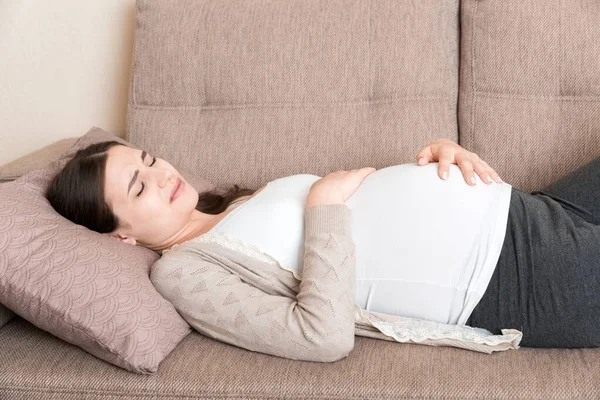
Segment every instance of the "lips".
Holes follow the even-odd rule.
[[[172,202],[176,199],[175,198],[179,196],[182,191],[184,185],[183,181],[179,178],[178,178],[171,194],[170,198],[170,202]]]

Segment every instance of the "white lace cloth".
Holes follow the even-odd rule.
[[[355,304],[356,310],[355,316],[356,321],[370,325],[376,328],[384,334],[402,343],[411,342],[421,343],[429,341],[446,339],[452,341],[474,343],[493,347],[498,346],[517,348],[523,333],[513,329],[502,329],[502,335],[496,335],[484,329],[462,325],[452,325],[414,318],[398,316],[394,316],[394,322],[383,321],[378,317]],[[301,280],[294,271],[283,268],[277,260],[255,246],[244,242],[237,238],[214,232],[210,232],[191,240],[215,243],[244,254],[249,257],[275,265],[294,274],[297,280]],[[490,354],[493,350],[480,348],[476,349]],[[469,348],[466,344],[464,347]]]
[[[196,241],[215,243],[241,253],[257,260],[266,262],[270,264],[275,265],[293,274],[296,279],[302,280],[302,275],[297,274],[297,272],[283,267],[276,259],[267,253],[255,246],[245,242],[237,238],[212,231],[191,240]]]
[[[370,324],[378,329],[384,334],[393,338],[399,342],[422,342],[426,340],[431,340],[450,339],[494,346],[512,341],[522,336],[521,332],[511,329],[502,329],[503,335],[495,335],[485,329],[461,325],[444,324],[433,321],[398,316],[394,316],[394,321],[390,322],[380,321],[372,317],[361,315],[364,310],[360,309],[356,319],[361,322]]]

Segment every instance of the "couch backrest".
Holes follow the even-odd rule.
[[[518,0],[486,1],[463,0],[461,4],[461,53],[459,111],[460,144],[477,154],[497,170],[504,180],[519,188],[530,191],[542,188],[600,154],[600,1]]]
[[[222,0],[218,1],[160,1],[138,0],[134,61],[130,89],[127,140],[180,166],[196,172],[222,188],[237,184],[254,189],[272,179],[298,173],[323,175],[334,170],[372,166],[378,168],[414,161],[418,151],[432,139],[443,137],[458,141],[457,112],[459,37],[459,0],[425,0],[402,2],[396,0],[308,1],[303,0],[269,1]]]
[[[128,113],[128,140],[225,188],[235,183],[255,189],[267,181],[295,173],[325,174],[334,170],[372,166],[378,168],[413,161],[418,150],[434,138],[445,137],[456,141],[488,162],[506,182],[529,192],[543,187],[599,155],[600,142],[600,2],[588,1],[533,0],[482,1],[474,0],[400,2],[393,0],[318,1],[161,1],[138,0],[137,24]]]

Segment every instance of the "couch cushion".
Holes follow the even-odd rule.
[[[147,374],[157,372],[159,364],[192,329],[170,304],[157,292],[149,280],[150,267],[160,257],[155,252],[141,246],[131,246],[73,223],[57,213],[44,196],[45,190],[51,180],[78,151],[93,143],[109,140],[125,141],[102,130],[94,128],[83,136],[59,159],[40,169],[31,171],[12,182],[0,184],[0,302],[19,315],[37,326],[70,343],[77,345],[99,358],[134,372]]]
[[[600,39],[600,2],[588,1],[569,2],[554,0],[523,1],[519,0],[491,1],[463,0],[461,4],[461,57],[459,111],[460,143],[464,147],[476,153],[495,169],[504,180],[523,190],[530,191],[540,189],[588,162],[600,153]]]
[[[334,170],[372,166],[378,168],[414,161],[416,153],[433,138],[444,137],[457,141],[456,109],[458,80],[458,45],[459,1],[424,0],[399,3],[395,0],[311,1],[174,0],[169,2],[141,0],[137,2],[136,40],[128,109],[128,140],[138,146],[164,155],[167,160],[183,165],[221,187],[229,187],[236,183],[254,190],[269,180],[297,173],[325,174]]]
[[[600,398],[600,349],[538,349],[522,348],[516,351],[483,354],[457,348],[421,346],[356,337],[354,349],[345,359],[332,363],[323,363],[292,360],[251,351],[217,341],[192,331],[161,364],[159,373],[151,377],[133,374],[90,356],[85,352],[54,337],[17,317],[0,332],[0,398],[21,399],[178,399],[221,398],[320,399],[491,398],[549,399],[560,398]]]

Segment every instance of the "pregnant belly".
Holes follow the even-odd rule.
[[[345,203],[352,211],[351,231],[356,248],[357,305],[375,311],[428,319],[446,323],[453,317],[450,310],[461,308],[474,269],[483,256],[479,251],[478,242],[483,219],[489,217],[490,207],[500,188],[485,184],[479,178],[476,186],[470,186],[464,180],[459,166],[450,165],[449,176],[445,181],[437,175],[438,163],[431,163],[424,166],[413,164],[403,164],[380,169],[367,176],[353,195]]]

